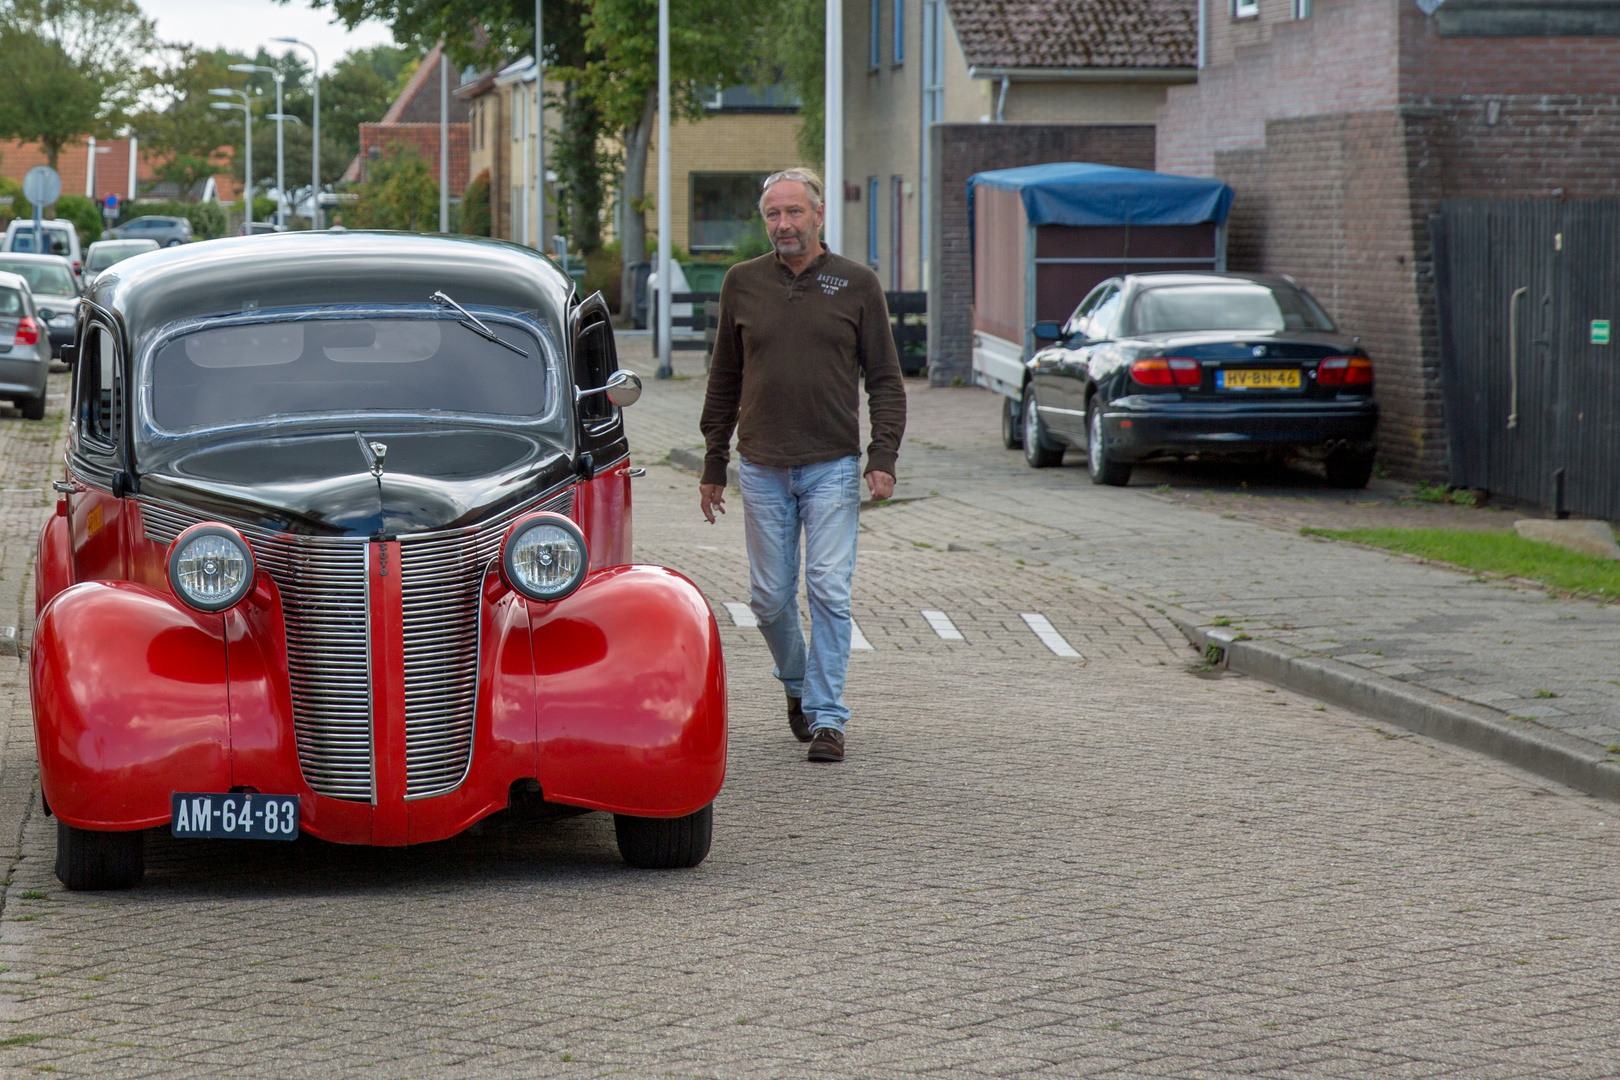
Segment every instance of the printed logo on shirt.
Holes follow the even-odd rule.
[[[817,275],[816,280],[820,285],[825,295],[834,295],[849,284],[849,280],[822,273]]]

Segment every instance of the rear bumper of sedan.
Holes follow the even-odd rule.
[[[43,340],[36,346],[13,346],[9,353],[0,354],[0,399],[32,398],[45,396],[49,368],[50,352]]]
[[[1132,405],[1117,400],[1104,412],[1103,424],[1109,457],[1119,461],[1135,461],[1165,454],[1239,454],[1288,449],[1323,451],[1339,447],[1368,452],[1374,450],[1378,412],[1376,403],[1368,398],[1339,401],[1251,402],[1184,402]]]

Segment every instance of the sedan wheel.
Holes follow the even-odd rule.
[[[712,804],[694,813],[680,818],[649,818],[615,814],[615,833],[622,858],[630,866],[641,869],[669,869],[695,867],[703,861],[710,849],[713,823]]]
[[[1011,397],[1004,397],[1001,421],[1003,446],[1007,449],[1016,449],[1022,446],[1022,422],[1020,404]]]
[[[1088,472],[1093,484],[1112,486],[1127,486],[1133,467],[1128,463],[1115,462],[1108,459],[1104,443],[1101,410],[1095,399],[1088,408],[1087,419],[1088,449]]]
[[[1044,424],[1039,417],[1035,391],[1032,385],[1026,389],[1023,400],[1023,444],[1025,460],[1032,468],[1045,468],[1061,465],[1065,449],[1047,435]]]

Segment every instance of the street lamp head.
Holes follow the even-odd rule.
[[[296,38],[290,37],[278,36],[270,39],[274,42],[292,44],[304,44]]]
[[[229,66],[228,70],[241,73],[254,73],[265,69],[256,65],[250,64],[234,64]]]
[[[237,110],[245,107],[234,103],[217,102],[210,103],[210,108],[218,110]]]
[[[223,97],[232,95],[239,92],[224,88],[213,88],[208,91],[210,95]]]

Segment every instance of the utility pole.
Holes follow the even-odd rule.
[[[824,121],[824,168],[825,242],[833,253],[842,255],[844,196],[843,158],[843,59],[842,0],[826,0],[825,18]]]
[[[658,248],[657,338],[659,348],[657,378],[666,379],[673,377],[671,355],[671,261],[672,233],[670,199],[670,77],[669,0],[658,0],[658,167],[657,184]]]
[[[250,225],[253,221],[253,205],[254,179],[252,157],[253,140],[252,135],[252,119],[251,96],[244,91],[227,88],[215,88],[208,91],[210,95],[223,97],[238,96],[243,100],[241,104],[219,102],[211,103],[211,108],[223,110],[241,108],[245,118],[244,205],[245,212],[244,222]]]
[[[536,145],[535,150],[537,223],[536,230],[536,246],[538,250],[546,251],[546,182],[544,136],[543,37],[542,0],[535,0],[535,45],[536,91]]]
[[[439,194],[439,232],[446,233],[450,232],[449,209],[449,120],[448,59],[443,55],[441,42],[441,52],[439,65],[440,83]]]
[[[319,199],[321,185],[320,176],[320,109],[319,70],[318,54],[313,46],[296,38],[280,37],[271,40],[295,45],[308,49],[312,57],[313,118],[312,149],[312,200],[311,229],[322,228],[322,214]]]

